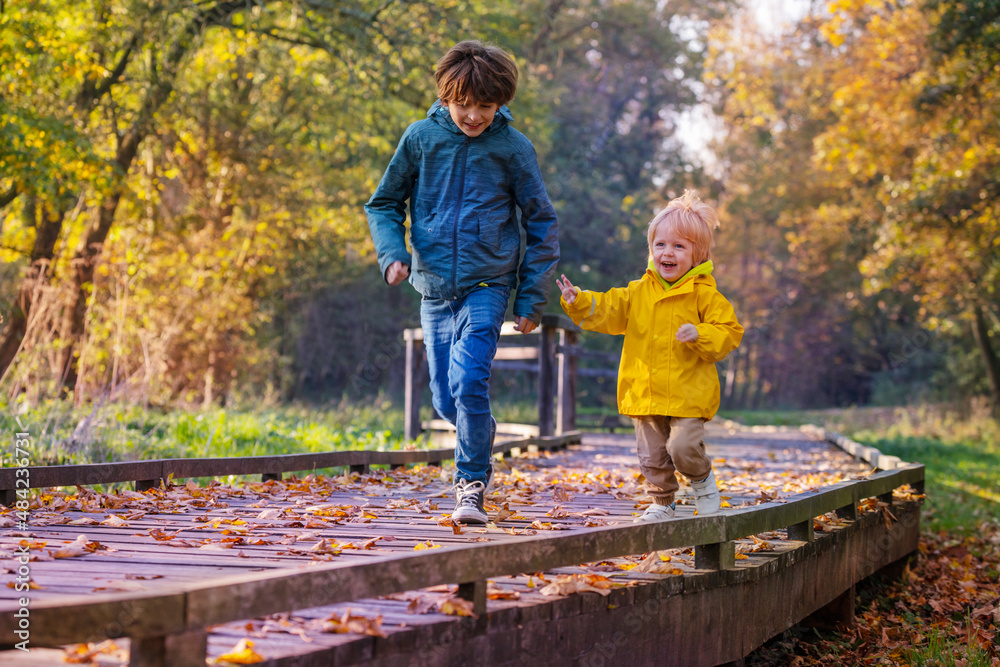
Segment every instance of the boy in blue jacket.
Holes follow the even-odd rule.
[[[428,118],[415,122],[405,132],[377,188],[365,208],[382,275],[390,286],[407,279],[422,296],[420,313],[434,405],[439,414],[457,427],[454,520],[486,524],[484,497],[492,480],[491,448],[496,426],[490,410],[489,377],[511,289],[517,288],[513,306],[517,330],[527,335],[538,325],[559,256],[557,221],[542,180],[533,144],[509,124],[513,119],[506,105],[516,92],[518,69],[511,56],[502,50],[473,40],[454,45],[436,65],[437,100],[428,112]],[[409,252],[405,240],[407,201],[409,205]],[[527,236],[522,260],[519,225]]]

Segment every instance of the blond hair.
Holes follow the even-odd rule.
[[[670,226],[678,236],[691,242],[693,246],[692,257],[694,265],[698,265],[711,258],[711,249],[713,238],[713,229],[718,228],[718,218],[714,209],[700,199],[693,190],[685,190],[683,195],[669,202],[667,206],[657,214],[650,223],[647,232],[647,240],[651,259],[653,239],[660,222]]]
[[[504,105],[513,100],[518,81],[518,68],[513,58],[499,47],[486,45],[476,39],[455,44],[437,63],[435,75],[438,95],[442,103],[454,102],[465,104],[471,99],[481,103]]]

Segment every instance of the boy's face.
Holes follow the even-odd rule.
[[[472,137],[477,137],[491,124],[499,108],[498,104],[478,102],[472,99],[468,99],[461,102],[451,101],[446,103],[452,119],[465,135]]]
[[[660,223],[657,227],[652,241],[651,254],[657,271],[664,280],[671,283],[679,279],[693,267],[693,243],[677,235],[672,225]]]

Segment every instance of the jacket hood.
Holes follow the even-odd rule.
[[[431,119],[441,126],[456,134],[464,134],[451,118],[449,110],[443,105],[439,99],[430,107],[427,113],[427,117]],[[493,121],[480,136],[485,136],[499,131],[514,119],[508,107],[505,105],[499,108],[495,116]]]
[[[673,283],[669,283],[656,271],[653,260],[650,259],[647,266],[647,272],[657,279],[666,291],[684,283],[689,279],[702,275],[711,276],[714,269],[714,265],[711,259],[693,267],[681,277]]]

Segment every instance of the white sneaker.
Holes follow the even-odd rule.
[[[716,514],[720,511],[721,499],[720,494],[713,469],[706,478],[700,481],[691,481],[691,485],[694,493],[695,505],[698,516],[704,516]]]
[[[455,484],[456,506],[451,516],[453,520],[468,523],[485,524],[489,520],[484,508],[484,496],[487,485],[479,481],[472,482],[460,478]]]
[[[675,502],[668,506],[654,503],[648,506],[642,515],[634,519],[634,523],[653,522],[673,519],[675,516]]]

